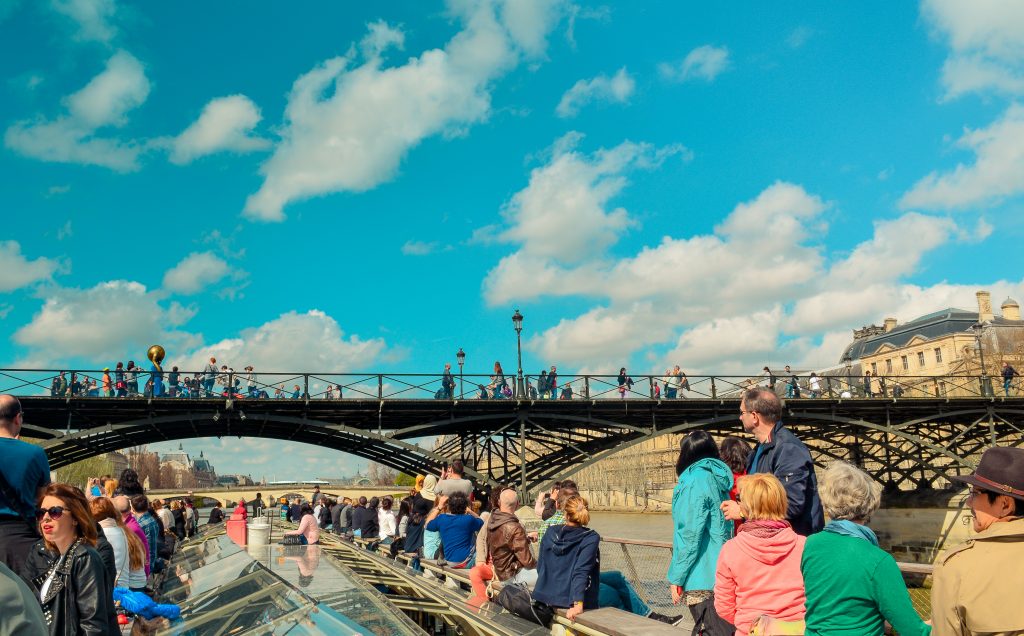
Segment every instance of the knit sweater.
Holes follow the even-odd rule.
[[[802,557],[801,566],[806,592],[806,636],[883,636],[885,619],[889,621],[901,636],[928,636],[932,628],[925,624],[913,608],[901,574],[893,557],[864,539],[826,531],[817,533],[807,538]]]

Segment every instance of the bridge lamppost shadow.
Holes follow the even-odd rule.
[[[522,330],[523,316],[517,308],[512,318],[513,323],[517,336],[517,349],[518,365],[517,378],[516,397],[521,399],[525,397],[524,376],[522,366],[521,343],[521,334]]]

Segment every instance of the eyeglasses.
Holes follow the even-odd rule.
[[[967,497],[969,499],[983,494],[987,494],[988,491],[983,490],[974,488],[969,490]]]
[[[48,508],[41,508],[36,510],[36,518],[41,521],[48,514],[51,520],[57,520],[61,518],[66,509],[61,506],[55,506]]]

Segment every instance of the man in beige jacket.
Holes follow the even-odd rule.
[[[952,478],[970,485],[969,498],[975,534],[970,540],[947,551],[935,570],[931,601],[934,636],[1024,636],[1024,558],[1024,449],[992,447],[984,453],[974,475]]]

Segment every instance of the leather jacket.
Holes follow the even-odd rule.
[[[107,589],[103,562],[97,550],[83,542],[76,542],[69,550],[63,563],[59,566],[42,605],[43,613],[48,625],[50,636],[113,636],[109,617],[112,613],[112,590]],[[33,547],[27,559],[27,567],[32,577],[32,585],[37,596],[52,567],[58,562],[60,555],[49,551],[41,539]]]
[[[496,510],[489,516],[487,527],[487,545],[495,575],[499,581],[505,581],[514,576],[522,569],[532,569],[537,567],[537,562],[531,550],[525,529],[514,514]]]

